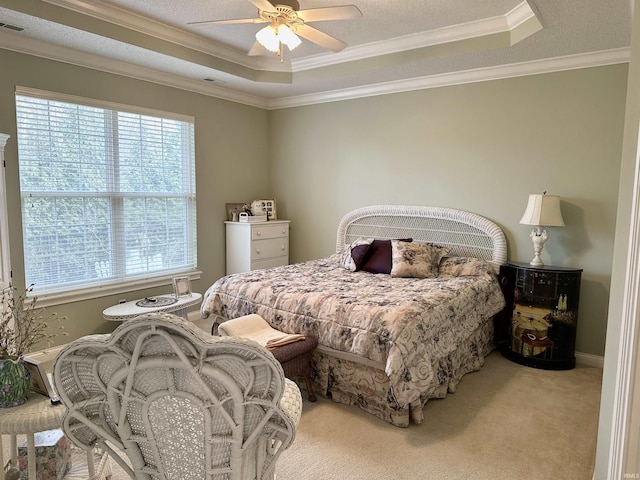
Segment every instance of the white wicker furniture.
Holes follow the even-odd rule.
[[[31,392],[26,403],[17,407],[0,409],[0,465],[4,466],[2,435],[10,435],[10,452],[12,465],[17,466],[17,435],[26,435],[27,441],[27,462],[28,466],[27,479],[36,479],[36,459],[34,434],[43,431],[60,428],[65,411],[64,407],[57,405],[52,405],[49,398],[36,393]],[[98,470],[97,477],[94,462],[94,452],[92,448],[87,452],[88,472],[90,480],[106,478],[111,475],[111,468],[107,458],[102,457]],[[4,469],[0,467],[0,480],[4,480],[5,476]]]
[[[174,303],[167,305],[155,307],[143,306],[136,304],[143,299],[117,304],[107,308],[103,311],[103,318],[107,320],[121,322],[147,313],[162,312],[172,313],[188,320],[188,307],[198,304],[201,300],[202,294],[193,291],[190,295],[182,296],[177,299]],[[167,298],[173,299],[172,295],[157,296],[156,299],[163,300]]]
[[[212,337],[175,315],[163,313],[150,313],[125,322],[110,335],[92,335],[76,340],[61,352],[54,365],[54,383],[68,411],[64,419],[63,428],[72,441],[80,446],[98,445],[107,450],[132,478],[198,480],[228,479],[232,480],[273,478],[276,458],[291,445],[301,413],[302,398],[298,388],[293,382],[285,380],[281,366],[268,351],[254,342],[237,338]],[[126,454],[126,461],[118,452]]]
[[[376,205],[356,209],[346,214],[338,225],[336,244],[336,253],[342,253],[345,247],[360,237],[382,239],[411,238],[415,241],[428,242],[452,248],[451,256],[475,257],[490,261],[497,267],[507,262],[507,245],[503,231],[494,223],[482,216],[469,212],[442,207],[394,205]]]

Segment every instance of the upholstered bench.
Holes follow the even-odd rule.
[[[316,399],[310,380],[310,362],[312,353],[317,344],[317,338],[295,334],[287,334],[271,327],[263,318],[255,314],[229,320],[220,324],[217,329],[218,334],[222,336],[238,336],[251,339],[266,347],[280,363],[286,377],[290,379],[299,378],[304,379],[310,401],[315,403]]]
[[[305,382],[310,402],[316,402],[316,397],[312,388],[310,376],[310,363],[312,353],[317,344],[317,339],[314,337],[307,337],[303,340],[301,340],[272,349],[271,352],[280,363],[283,368],[285,376],[290,379],[297,378],[302,378]]]

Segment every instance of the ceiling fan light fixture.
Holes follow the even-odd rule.
[[[277,35],[273,27],[270,25],[263,28],[256,33],[256,39],[263,47],[272,52],[278,52],[280,45],[280,40]]]
[[[264,50],[277,53],[282,63],[284,52],[282,45],[286,45],[291,52],[301,44],[303,39],[311,42],[323,48],[336,52],[342,51],[348,44],[308,25],[309,22],[349,19],[362,17],[362,12],[354,5],[342,5],[301,10],[298,0],[279,0],[275,3],[271,0],[247,0],[258,8],[257,17],[247,18],[235,18],[223,20],[215,20],[195,22],[188,22],[192,25],[235,24],[267,24],[255,34],[256,41],[247,53],[251,56],[265,54]]]
[[[283,24],[278,27],[278,37],[281,43],[285,44],[289,49],[291,51],[301,44],[301,39],[286,25]]]
[[[279,51],[281,43],[287,46],[291,51],[301,44],[301,40],[286,24],[281,24],[277,26],[269,25],[263,28],[256,33],[256,40],[265,48],[270,51],[275,53]]]

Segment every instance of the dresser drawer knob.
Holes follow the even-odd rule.
[[[282,252],[283,250],[284,252],[286,248],[283,244],[281,247]]]
[[[256,236],[261,236],[261,231],[257,231],[256,234]]]
[[[281,232],[283,235],[286,234],[286,229],[282,229]]]
[[[260,254],[261,252],[262,251],[258,248],[257,250],[256,248],[256,254]]]

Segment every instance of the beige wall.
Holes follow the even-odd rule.
[[[268,140],[268,112],[263,110],[192,93],[25,55],[0,50],[0,132],[11,135],[5,154],[10,230],[11,255],[14,285],[24,285],[20,205],[18,182],[14,89],[18,85],[195,116],[198,236],[198,267],[203,272],[202,279],[193,283],[194,290],[202,292],[225,272],[224,247],[224,203],[245,201],[266,195]],[[101,311],[124,297],[130,300],[144,296],[171,292],[171,286],[159,288],[52,307],[49,309],[68,316],[66,328],[71,338],[90,333],[111,331],[115,325],[102,319]]]
[[[560,194],[566,228],[553,228],[542,259],[548,264],[584,268],[577,336],[577,351],[602,356],[604,351],[624,117],[627,65],[619,65],[433,89],[274,111],[270,118],[270,176],[273,193],[277,200],[279,215],[292,221],[291,245],[292,261],[300,261],[333,253],[336,227],[342,215],[353,208],[380,203],[434,205],[470,210],[496,221],[506,232],[511,260],[528,262],[533,255],[528,226],[518,225],[530,193]]]
[[[610,282],[624,112],[627,67],[622,65],[448,87],[281,110],[269,112],[205,96],[60,63],[0,50],[0,62],[5,67],[0,78],[0,132],[12,135],[6,150],[11,249],[15,284],[24,283],[20,220],[15,123],[14,86],[19,85],[191,115],[196,118],[196,164],[198,203],[198,255],[203,277],[193,288],[202,292],[224,272],[223,204],[272,195],[278,200],[278,217],[292,220],[292,262],[329,255],[334,248],[336,226],[342,215],[353,208],[378,203],[437,205],[469,210],[491,218],[506,230],[511,260],[528,261],[533,256],[528,227],[517,224],[529,193],[545,191],[560,195],[567,228],[553,228],[543,258],[546,263],[584,268],[577,345],[578,352],[603,355]],[[67,328],[72,336],[113,329],[101,317],[101,311],[124,296],[119,295],[56,307],[58,313],[69,316]],[[166,292],[165,288],[134,292],[127,299]]]

